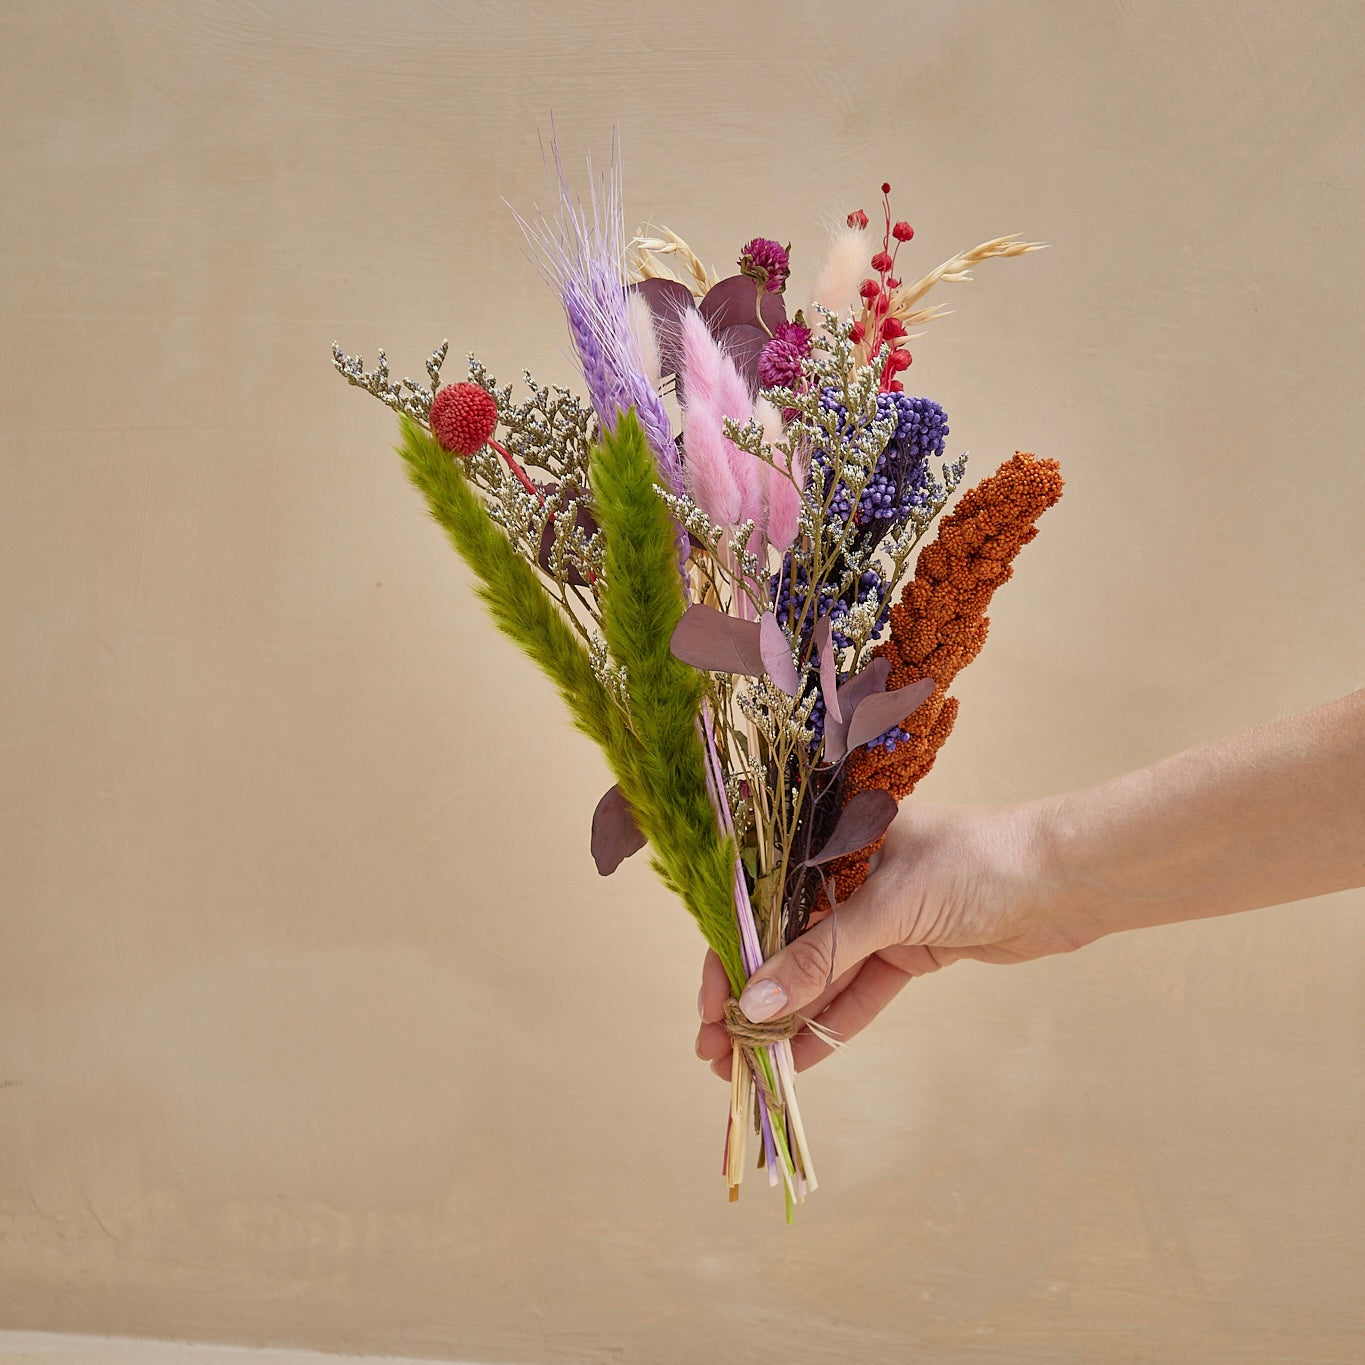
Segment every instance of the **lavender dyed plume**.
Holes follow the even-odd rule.
[[[623,211],[619,149],[614,138],[609,171],[603,176],[590,176],[588,205],[572,194],[557,142],[550,143],[558,199],[551,215],[537,209],[533,222],[513,211],[547,278],[563,303],[575,352],[581,366],[591,402],[604,427],[613,431],[620,415],[634,407],[666,484],[676,492],[683,490],[682,475],[667,410],[645,374],[640,348],[630,328],[621,271],[626,241]]]

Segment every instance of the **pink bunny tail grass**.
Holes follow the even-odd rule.
[[[868,273],[871,248],[867,233],[856,228],[845,227],[837,230],[831,238],[826,256],[811,291],[812,306],[808,315],[812,326],[822,325],[813,305],[819,304],[841,317],[859,304],[858,286]]]
[[[743,379],[731,358],[714,339],[700,314],[691,310],[681,317],[685,414],[685,444],[689,462],[696,458],[693,446],[705,461],[723,460],[728,476],[709,466],[694,478],[715,495],[723,488],[726,494],[720,503],[731,513],[723,518],[707,509],[713,520],[730,526],[751,518],[761,527],[764,519],[764,497],[758,462],[724,435],[723,420],[728,418],[744,424],[753,414],[753,402]],[[692,440],[695,428],[699,439]]]
[[[638,349],[644,376],[654,390],[659,390],[661,382],[661,357],[658,337],[651,311],[640,293],[632,291],[627,294],[626,303],[627,321],[631,335]]]
[[[689,414],[695,407],[719,408],[720,373],[724,356],[698,311],[689,309],[679,319],[684,387],[684,406]]]
[[[798,455],[793,457],[790,464],[790,477],[779,469],[765,470],[769,478],[766,535],[769,544],[780,554],[786,551],[796,538],[803,504],[802,496],[808,472],[805,460]]]
[[[754,417],[762,426],[764,440],[776,465],[760,465],[765,495],[765,517],[763,525],[766,542],[780,554],[789,548],[797,534],[807,473],[806,462],[799,454],[793,458],[785,471],[780,467],[784,460],[782,452],[777,448],[784,435],[780,412],[768,399],[760,397],[754,405]]]
[[[722,526],[733,526],[740,520],[741,494],[732,472],[727,447],[731,444],[724,435],[719,415],[708,405],[689,406],[684,432],[685,465],[684,471],[688,492],[712,521]]]
[[[761,529],[766,519],[766,501],[762,465],[754,456],[727,439],[726,450],[732,473],[740,493],[739,521],[752,519],[757,529]],[[721,347],[721,362],[718,375],[717,404],[721,415],[743,425],[754,416],[755,401],[750,395],[748,387],[728,353]]]

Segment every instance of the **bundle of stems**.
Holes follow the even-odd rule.
[[[552,678],[578,726],[601,747],[614,780],[592,816],[592,854],[603,875],[646,845],[655,870],[684,903],[725,968],[734,996],[726,1015],[734,1050],[723,1172],[732,1200],[744,1180],[751,1131],[770,1184],[782,1187],[787,1214],[818,1185],[796,1094],[791,1037],[811,1020],[748,1021],[736,1004],[750,975],[837,901],[838,876],[883,834],[897,808],[892,792],[868,779],[870,754],[892,754],[915,737],[910,719],[937,684],[893,667],[880,641],[918,545],[962,479],[965,457],[942,463],[948,424],[938,403],[904,393],[907,325],[938,315],[918,305],[935,282],[965,279],[978,261],[1034,249],[1014,238],[993,239],[906,287],[897,277],[896,255],[913,231],[890,217],[889,186],[883,186],[885,225],[869,278],[858,281],[867,215],[857,211],[820,275],[809,312],[785,313],[789,248],[755,237],[739,253],[739,273],[722,279],[667,228],[625,244],[617,161],[585,207],[570,194],[557,156],[558,210],[524,227],[563,306],[589,401],[524,375],[528,396],[518,401],[471,356],[466,380],[442,384],[445,342],[426,361],[426,382],[393,378],[382,350],[374,370],[333,346],[336,369],[401,415],[399,452],[431,512],[472,570],[494,621]]]

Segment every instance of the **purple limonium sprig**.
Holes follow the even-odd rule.
[[[571,192],[557,141],[550,144],[558,199],[550,216],[537,210],[534,222],[515,214],[545,276],[564,306],[574,351],[582,369],[592,405],[604,427],[613,430],[620,415],[633,407],[657,460],[665,483],[676,492],[683,491],[682,474],[667,410],[645,374],[639,347],[629,325],[622,269],[626,240],[621,187],[622,169],[618,146],[614,138],[608,174],[590,178],[587,206]]]

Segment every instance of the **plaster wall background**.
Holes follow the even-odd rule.
[[[506,209],[544,194],[538,126],[576,156],[622,127],[629,218],[666,221],[718,264],[754,233],[793,239],[800,290],[832,222],[892,181],[919,267],[1010,230],[1052,245],[938,295],[957,310],[916,343],[910,388],[941,400],[979,478],[1019,447],[1061,459],[1068,489],[996,602],[989,646],[957,685],[963,712],[923,795],[985,803],[1068,790],[1362,684],[1365,12],[1340,3],[776,4],[279,3],[7,3],[0,124],[0,1327],[503,1361],[1351,1361],[1365,1349],[1365,892],[1106,940],[1079,954],[1006,970],[967,963],[913,986],[874,1031],[803,1085],[823,1186],[790,1230],[757,1182],[730,1208],[718,1175],[725,1091],[691,1056],[700,940],[642,862],[600,881],[587,855],[587,823],[606,771],[541,678],[484,621],[465,574],[401,476],[389,413],[331,373],[331,341],[413,372],[442,335],[504,376],[572,380],[559,319]]]

